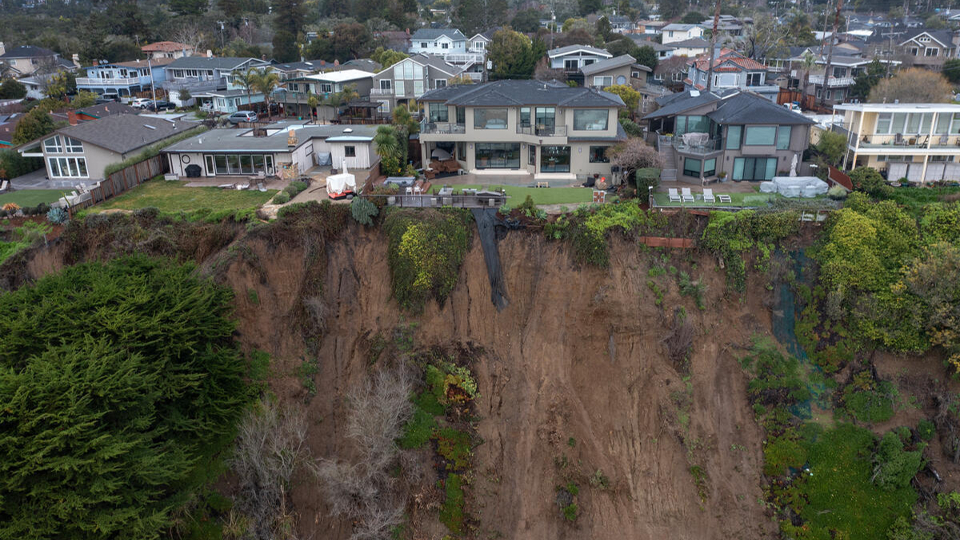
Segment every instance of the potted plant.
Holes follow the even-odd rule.
[[[902,187],[910,187],[910,183],[908,179],[909,178],[903,177],[898,180],[899,185]]]
[[[725,182],[726,182],[727,173],[726,171],[720,171],[718,175],[720,183]]]

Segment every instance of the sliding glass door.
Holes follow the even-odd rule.
[[[569,146],[543,146],[541,149],[541,156],[540,173],[565,173],[570,171],[570,160],[571,152]]]
[[[518,169],[520,166],[520,144],[502,143],[475,143],[475,155],[476,167],[479,169]]]
[[[777,158],[735,158],[734,163],[733,180],[760,181],[764,181],[771,180],[775,175],[777,162]]]

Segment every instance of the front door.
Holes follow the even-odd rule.
[[[216,176],[216,171],[215,164],[213,155],[205,155],[205,172],[206,176]]]

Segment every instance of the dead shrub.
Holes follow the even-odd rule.
[[[674,315],[670,330],[664,340],[667,347],[669,357],[680,372],[685,373],[689,370],[689,356],[693,345],[694,329],[692,324],[688,321],[684,310],[681,306],[674,310]]]
[[[320,330],[324,328],[325,322],[327,315],[327,307],[320,296],[314,296],[303,299],[303,305],[312,320],[315,329]]]
[[[249,533],[255,538],[264,540],[285,536],[277,534],[278,529],[288,529],[290,516],[286,510],[285,493],[289,492],[291,479],[296,469],[309,458],[309,450],[306,444],[307,427],[301,409],[282,407],[265,398],[256,409],[248,412],[241,422],[234,455],[231,464],[239,479],[240,491],[238,498],[238,509],[248,518],[250,525]]]
[[[354,464],[322,459],[315,467],[326,500],[331,507],[331,515],[349,518],[355,522],[351,540],[388,538],[390,529],[402,523],[406,501],[397,488],[397,481],[389,472],[396,465],[410,462],[402,459],[394,441],[401,435],[402,427],[413,412],[409,397],[414,389],[412,378],[402,366],[397,368],[379,370],[348,397],[347,437],[354,441],[360,457]]]

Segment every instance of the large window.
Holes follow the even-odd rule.
[[[744,145],[749,146],[774,146],[777,128],[773,126],[747,126]]]
[[[777,158],[734,158],[733,180],[762,181],[771,180],[775,174],[776,170]]]
[[[564,173],[570,171],[570,156],[571,154],[569,146],[543,146],[541,149],[541,160],[540,169],[541,173]]]
[[[380,82],[380,89],[386,91],[387,91],[391,90],[392,84],[392,80],[388,79],[381,79]]]
[[[507,108],[474,108],[474,129],[507,129]]]
[[[703,172],[703,176],[708,177],[716,175],[716,158],[711,158],[713,159],[708,159],[704,161]]]
[[[421,80],[415,80],[413,84],[414,84],[414,95],[417,97],[421,96],[424,92],[424,82]]]
[[[763,78],[763,73],[748,73],[747,75],[746,82],[747,86],[761,86]]]
[[[531,109],[528,107],[521,107],[519,113],[519,125],[522,127],[531,127]]]
[[[456,106],[456,122],[459,124],[465,124],[465,108],[461,106]]]
[[[613,76],[594,76],[594,86],[601,87],[605,87],[613,85]]]
[[[508,168],[517,170],[520,166],[520,143],[475,143],[475,152],[476,168],[481,169]]]
[[[777,133],[777,139],[776,148],[779,150],[788,150],[790,145],[791,133],[792,131],[791,126],[779,126]]]
[[[344,156],[347,157],[356,157],[356,150],[355,146],[345,146],[344,149]]]
[[[396,80],[395,83],[395,94],[398,96],[404,96],[405,94],[405,82],[401,80]]]
[[[700,177],[701,169],[701,160],[697,159],[689,158],[684,159],[683,175],[691,177]]]
[[[589,146],[589,163],[609,163],[609,158],[607,155],[607,151],[609,147],[605,146]]]
[[[269,175],[274,172],[272,155],[254,154],[250,155],[218,154],[213,156],[215,168],[215,174],[222,175],[255,174],[262,172]]]
[[[70,137],[65,136],[63,137],[65,148],[67,153],[83,153],[83,146],[81,141]]]
[[[676,119],[675,133],[678,135],[682,135],[686,133],[708,133],[710,129],[710,119],[705,116],[677,116]]]
[[[555,127],[556,115],[554,107],[539,107],[535,109],[535,120],[537,128],[551,130]]]
[[[933,119],[933,113],[879,113],[877,119],[875,134],[907,134],[912,135],[929,134]],[[956,126],[957,133],[960,133],[960,126]]]
[[[608,125],[608,118],[609,114],[606,109],[576,109],[574,112],[574,130],[587,131],[599,131],[606,130]]]
[[[727,150],[736,150],[740,148],[742,130],[742,126],[736,125],[738,126],[729,126],[727,130],[726,147]]]
[[[445,103],[429,103],[429,122],[448,122],[448,109]]]
[[[89,177],[85,158],[48,158],[48,165],[49,173],[52,177],[65,178],[85,178]]]

